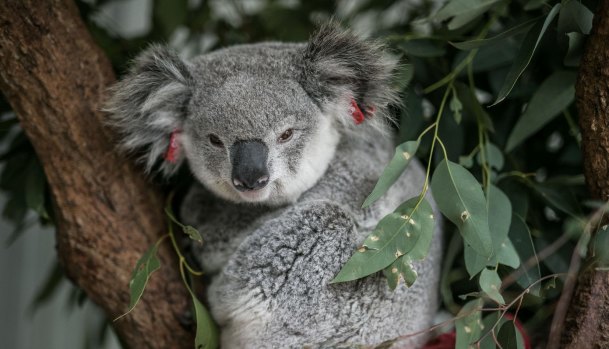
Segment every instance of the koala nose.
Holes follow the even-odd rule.
[[[268,150],[267,146],[260,140],[248,140],[246,141],[238,141],[233,144],[230,149],[232,165],[232,182],[236,189],[240,191],[244,191],[260,189],[266,186],[269,181],[269,175],[267,166]]]

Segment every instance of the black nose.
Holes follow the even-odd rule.
[[[269,180],[269,175],[267,167],[268,147],[260,140],[249,140],[245,141],[237,141],[230,148],[232,165],[232,180],[233,184],[237,190],[244,191],[260,189],[266,186]]]

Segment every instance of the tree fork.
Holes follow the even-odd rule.
[[[96,303],[104,309],[108,317],[113,318],[127,310],[129,299],[128,285],[133,267],[144,251],[166,232],[162,197],[126,159],[115,151],[112,131],[104,127],[104,115],[100,110],[106,89],[115,79],[109,60],[92,39],[72,0],[5,0],[0,8],[0,88],[16,113],[42,164],[50,186],[56,214],[58,256],[67,274]],[[179,320],[190,307],[189,299],[176,268],[177,262],[166,243],[159,253],[163,267],[152,277],[138,307],[130,314],[113,324],[119,335],[131,348],[184,348],[193,346],[193,333],[181,326]]]
[[[576,88],[576,100],[582,137],[582,148],[586,181],[592,197],[605,202],[609,201],[609,1],[601,0],[596,11],[592,32],[587,42],[580,66]],[[582,349],[591,348],[609,348],[609,272],[586,268],[579,278],[579,283],[572,298],[563,329],[561,343],[564,348]]]

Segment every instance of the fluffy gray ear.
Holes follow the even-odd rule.
[[[146,172],[150,173],[158,160],[166,155],[172,141],[179,146],[179,135],[185,116],[185,109],[191,95],[192,77],[187,64],[164,46],[152,45],[136,57],[127,75],[112,87],[110,91],[111,95],[104,108],[110,115],[111,124],[119,131],[121,138],[120,145],[122,149],[138,155],[138,160],[144,164]],[[171,161],[164,159],[158,170],[167,175],[172,174],[179,166],[183,157],[178,149],[173,154]]]
[[[351,31],[343,29],[335,22],[329,22],[321,26],[311,37],[304,51],[301,78],[301,84],[306,91],[320,106],[322,110],[340,105],[342,109],[348,109],[352,97],[365,115],[376,121],[386,121],[390,119],[387,112],[388,105],[398,100],[396,92],[391,86],[392,72],[397,62],[387,55],[382,44],[373,40],[364,40],[355,35]],[[350,114],[340,113],[343,117],[342,121],[353,124]]]

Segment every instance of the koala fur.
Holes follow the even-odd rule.
[[[207,296],[212,314],[221,328],[221,348],[341,348],[370,345],[428,328],[438,307],[438,284],[441,260],[441,228],[437,226],[428,258],[414,264],[419,277],[410,289],[402,283],[392,292],[381,273],[353,282],[334,284],[329,283],[381,218],[407,199],[419,195],[425,176],[420,164],[413,160],[406,171],[383,198],[367,209],[359,208],[393,154],[394,145],[387,123],[387,106],[397,99],[390,85],[393,61],[387,58],[381,46],[374,42],[361,39],[330,22],[322,27],[304,44],[266,43],[233,46],[200,56],[187,63],[162,46],[152,46],[137,57],[129,73],[113,89],[107,107],[113,124],[121,132],[123,148],[138,154],[147,171],[153,170],[168,148],[172,132],[177,132],[181,153],[176,163],[162,161],[158,169],[169,176],[185,158],[198,183],[193,185],[180,208],[183,223],[195,226],[203,236],[205,244],[193,246],[204,270],[212,277]],[[418,348],[426,341],[425,335],[404,338],[392,348]],[[355,125],[350,112],[352,99],[369,117],[360,125]],[[431,198],[436,217],[440,216]]]

